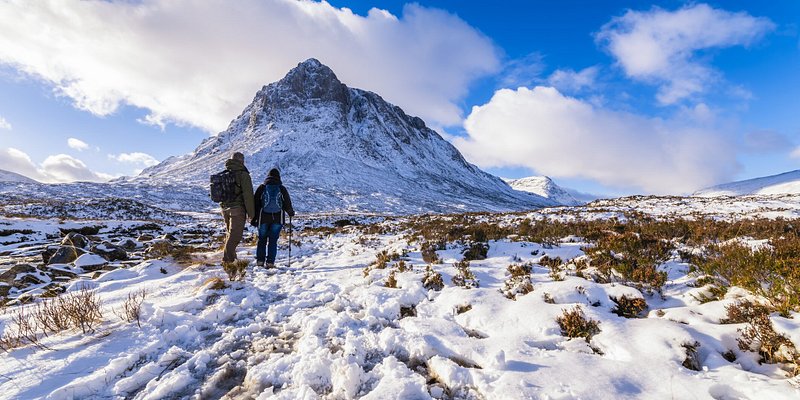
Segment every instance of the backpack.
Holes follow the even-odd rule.
[[[237,186],[235,174],[231,171],[225,170],[219,173],[211,175],[210,180],[210,196],[213,201],[218,203],[225,202],[230,202],[236,199],[236,192]]]
[[[277,213],[282,212],[283,208],[283,200],[282,193],[280,189],[280,185],[271,184],[266,186],[262,195],[262,211],[266,213]]]

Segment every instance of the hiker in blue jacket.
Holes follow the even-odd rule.
[[[272,168],[264,182],[258,187],[254,196],[256,211],[255,216],[251,222],[251,225],[258,227],[258,239],[256,253],[257,266],[266,266],[266,268],[274,268],[277,254],[277,247],[281,229],[285,223],[285,213],[292,218],[295,214],[288,191],[281,182],[280,173],[277,168]]]

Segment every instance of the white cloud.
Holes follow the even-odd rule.
[[[12,125],[4,118],[1,115],[0,118],[0,130],[10,130],[12,129]]]
[[[118,155],[109,155],[109,157],[120,162],[127,163],[142,165],[146,167],[157,165],[159,161],[150,155],[145,153],[139,152],[134,152],[130,153],[122,153]]]
[[[790,156],[791,158],[800,159],[800,146],[796,147],[795,148],[790,154]]]
[[[13,0],[0,2],[0,61],[53,84],[59,93],[71,97],[76,106],[102,116],[113,112],[123,103],[151,110],[152,116],[142,120],[154,124],[168,122],[187,123],[215,133],[241,112],[261,86],[280,78],[299,62],[313,56],[331,67],[346,84],[371,90],[432,123],[451,125],[462,122],[459,104],[472,80],[499,70],[499,49],[485,36],[454,15],[413,4],[405,6],[401,17],[374,8],[365,17],[323,2],[304,0],[242,0],[232,3],[228,0],[114,1]]]
[[[558,69],[548,77],[548,83],[552,86],[563,92],[578,92],[594,85],[599,71],[598,66],[592,66],[577,72],[570,69],[564,70]]]
[[[46,158],[38,167],[27,154],[20,150],[13,148],[8,148],[4,151],[0,151],[0,169],[18,173],[36,180],[47,183],[57,183],[81,181],[103,182],[113,178],[112,175],[94,172],[92,171],[80,160],[65,154],[52,155]]]
[[[531,53],[524,57],[508,61],[504,66],[501,74],[502,78],[498,81],[501,87],[509,87],[530,86],[541,79],[540,76],[545,68],[544,57],[539,53]]]
[[[690,4],[675,11],[669,11],[656,7],[644,12],[630,10],[603,26],[596,39],[606,47],[628,76],[635,79],[659,85],[657,97],[662,104],[672,104],[691,96],[705,91],[709,84],[720,78],[720,73],[700,59],[697,53],[702,50],[742,45],[747,46],[757,41],[776,26],[767,18],[751,16],[744,12],[731,12],[713,8],[706,4]]]
[[[88,144],[78,139],[74,138],[68,138],[67,143],[69,147],[76,150],[81,151],[85,150],[89,148]]]
[[[553,87],[537,87],[533,89],[498,90],[487,104],[473,108],[464,125],[469,137],[456,139],[454,143],[472,161],[483,167],[528,167],[539,173],[558,178],[576,178],[593,179],[603,184],[625,189],[636,188],[648,193],[669,194],[687,193],[728,179],[738,168],[733,144],[700,121],[694,121],[681,115],[678,121],[652,118],[597,107],[587,102],[564,95]]]

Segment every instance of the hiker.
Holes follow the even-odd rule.
[[[230,192],[226,199],[220,202],[222,213],[226,226],[226,234],[223,258],[223,264],[237,261],[236,249],[242,238],[247,218],[255,215],[255,209],[251,177],[244,163],[244,155],[240,152],[235,152],[225,164],[226,171],[231,178],[227,183],[225,190]]]
[[[258,239],[256,253],[257,266],[265,266],[266,261],[266,268],[274,268],[280,231],[285,223],[285,213],[292,218],[295,214],[288,191],[282,184],[279,169],[272,168],[264,182],[256,190],[255,199],[257,212],[250,225],[258,227]]]

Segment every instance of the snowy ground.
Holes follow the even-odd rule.
[[[27,347],[0,355],[0,398],[125,398],[148,399],[177,398],[265,398],[300,399],[328,398],[403,399],[449,398],[505,399],[740,398],[789,399],[800,397],[799,385],[774,366],[757,364],[757,355],[737,350],[737,324],[719,325],[725,306],[746,293],[730,289],[725,300],[700,304],[685,264],[669,262],[661,267],[670,274],[663,296],[645,294],[621,284],[600,284],[571,275],[555,281],[547,269],[534,264],[532,276],[535,291],[511,301],[500,292],[509,263],[537,262],[544,255],[569,259],[582,255],[580,243],[564,243],[548,250],[534,243],[502,241],[490,243],[489,258],[471,263],[481,287],[468,290],[451,284],[454,262],[461,258],[459,247],[438,251],[443,262],[433,267],[444,275],[445,288],[439,292],[422,288],[424,264],[418,249],[395,234],[371,235],[355,233],[334,235],[316,234],[300,237],[303,246],[293,249],[291,268],[282,257],[277,273],[249,267],[246,280],[216,291],[210,287],[215,276],[228,280],[218,264],[220,253],[201,253],[193,266],[181,266],[167,259],[144,261],[134,267],[112,271],[95,280],[75,281],[70,291],[86,284],[97,289],[104,302],[105,323],[93,334],[67,332],[42,339],[50,351]],[[563,337],[555,318],[574,306],[580,304],[587,316],[600,322],[600,333],[588,341]],[[390,269],[374,270],[365,278],[363,269],[374,262],[378,250],[409,251],[406,261],[414,269],[397,274],[398,289],[383,286]],[[142,326],[121,321],[114,313],[130,293],[146,289]],[[645,318],[625,319],[614,314],[611,297],[644,297],[650,307]],[[800,317],[772,319],[776,329],[800,344]],[[684,368],[688,346],[696,343],[701,372]],[[240,247],[240,258],[252,258],[253,247]],[[733,350],[736,361],[728,362],[721,354]],[[1,323],[8,324],[9,314],[0,316]]]

